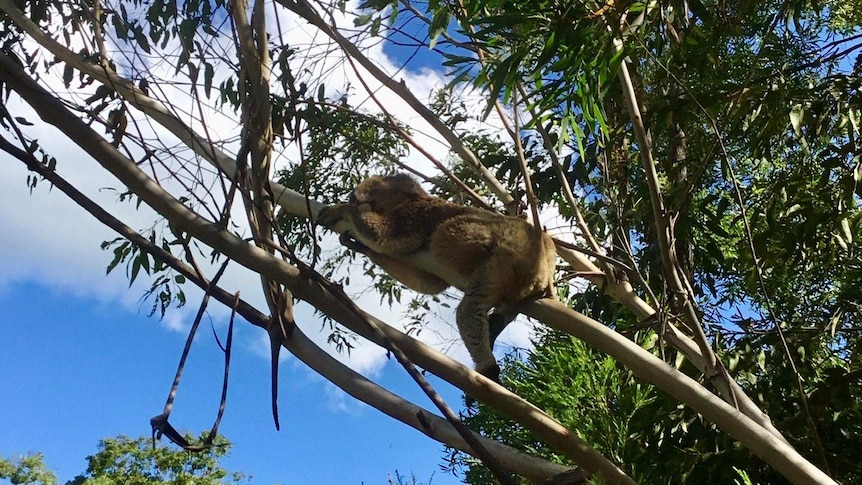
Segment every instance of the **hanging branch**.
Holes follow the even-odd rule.
[[[240,187],[247,219],[255,243],[264,250],[272,245],[274,225],[273,196],[270,186],[273,141],[272,110],[270,104],[270,78],[271,70],[264,4],[262,0],[255,0],[252,25],[245,12],[246,1],[234,0],[229,9],[235,30],[240,62],[240,96],[243,122],[242,144],[248,150],[240,150],[241,156],[236,158],[237,170],[235,181]],[[284,339],[289,339],[296,324],[293,307],[293,295],[276,282],[261,275],[261,287],[270,312],[270,321],[267,331],[269,335],[271,354],[271,406],[275,429],[280,430],[278,411],[278,375],[280,351]],[[246,170],[245,152],[250,156],[250,170]]]
[[[206,310],[209,301],[210,295],[229,264],[230,259],[226,259],[216,273],[212,281],[207,285],[194,321],[189,331],[187,338],[163,412],[150,420],[154,440],[159,438],[163,435],[167,437],[174,443],[188,451],[202,451],[211,448],[226,406],[227,392],[232,344],[233,326],[233,313],[230,321],[226,346],[224,347],[225,360],[222,392],[218,414],[213,424],[211,431],[203,442],[198,445],[192,445],[170,424],[169,419],[185,366],[195,336]]]

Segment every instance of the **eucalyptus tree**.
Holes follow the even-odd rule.
[[[326,233],[313,223],[322,205],[340,200],[367,174],[405,169],[428,181],[437,195],[513,214],[557,214],[564,223],[552,233],[571,242],[558,244],[560,301],[543,300],[524,306],[524,314],[581,340],[723,433],[722,447],[745,447],[779,474],[796,483],[831,483],[829,464],[802,364],[815,368],[828,358],[839,378],[857,387],[858,264],[860,163],[857,154],[856,73],[848,58],[858,47],[853,5],[817,10],[805,3],[607,2],[449,2],[369,1],[361,5],[293,0],[243,2],[97,1],[86,4],[0,0],[3,24],[0,81],[5,91],[2,149],[34,171],[33,185],[43,178],[119,233],[110,267],[126,264],[133,279],[148,273],[155,312],[184,297],[181,285],[193,283],[252,323],[267,331],[273,346],[273,374],[282,347],[349,394],[437,440],[481,459],[500,482],[582,479],[595,474],[605,483],[632,483],[639,471],[589,434],[581,435],[533,404],[357,307],[333,279],[347,280],[337,269],[353,255],[320,249]],[[331,341],[352,346],[347,330],[391,351],[434,402],[439,415],[381,387],[329,356],[295,325],[294,299],[310,305],[333,322]],[[156,211],[161,222],[145,234],[133,230],[59,175],[65,162],[19,107],[23,104],[82,148],[136,200]],[[443,378],[523,428],[566,460],[547,459],[467,429],[414,366]],[[792,385],[780,393],[808,424],[790,429],[772,419],[750,382],[769,382],[770,366],[738,376],[727,354],[753,335],[752,352],[778,348],[776,364],[789,366]],[[257,309],[218,283],[221,273],[197,262],[202,255],[259,272],[267,309]],[[393,304],[409,294],[408,310],[419,326],[435,307],[369,266],[374,286]],[[433,94],[408,76],[431,66],[446,68],[429,76],[447,83]],[[800,338],[819,339],[817,359],[800,359]],[[153,424],[182,445],[195,448],[170,431],[169,407]],[[651,353],[629,337],[651,334],[659,342]],[[425,260],[407,257],[404,262],[434,272]],[[278,418],[273,377],[273,415]]]

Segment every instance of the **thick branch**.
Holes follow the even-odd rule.
[[[643,122],[634,87],[628,69],[628,61],[622,60],[619,70],[619,75],[625,103],[630,115],[634,132],[638,142],[647,185],[649,189],[651,206],[664,272],[671,290],[677,297],[682,299],[685,319],[695,334],[695,340],[701,348],[701,353],[706,360],[707,372],[712,375],[720,374],[717,358],[709,346],[693,301],[693,295],[680,270],[677,260],[669,214],[666,213],[655,161],[652,154],[652,145]],[[614,46],[618,53],[622,49],[622,42],[614,38]]]
[[[803,457],[792,447],[716,396],[687,376],[624,337],[596,321],[567,307],[556,301],[544,299],[525,307],[525,313],[553,327],[568,333],[584,341],[593,347],[612,356],[641,379],[652,384],[683,402],[728,433],[793,483],[802,485],[817,484],[835,484],[833,480]]]
[[[656,313],[655,309],[639,296],[628,281],[612,281],[591,261],[582,254],[567,248],[557,246],[557,252],[576,271],[593,284],[602,289],[615,300],[625,306],[642,320],[653,318]],[[777,430],[769,417],[756,405],[734,379],[728,377],[714,382],[724,398],[730,402],[735,398],[740,410],[745,414],[781,440],[787,442],[782,434]],[[667,325],[662,328],[663,336],[671,346],[683,353],[701,373],[707,371],[707,362],[700,349],[694,341],[673,325]]]
[[[682,300],[683,316],[694,334],[694,342],[699,349],[699,358],[696,362],[726,400],[738,405],[742,411],[779,439],[786,442],[786,440],[774,426],[769,418],[743,391],[723,367],[707,341],[694,301],[694,293],[677,260],[673,239],[671,219],[664,206],[658,175],[650,141],[644,125],[633,84],[628,69],[628,62],[624,59],[621,64],[619,74],[624,99],[631,118],[634,132],[640,146],[640,153],[649,190],[654,222],[660,249],[661,258],[668,283],[673,293]],[[672,330],[664,334],[670,343],[690,356],[691,348],[674,326],[666,326]],[[623,48],[620,39],[614,39],[614,48],[618,51]]]

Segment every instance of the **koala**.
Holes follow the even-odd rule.
[[[406,173],[387,176],[372,176],[360,183],[352,193],[348,203],[327,206],[318,214],[318,222],[328,228],[342,230],[341,241],[345,246],[363,254],[397,280],[420,293],[437,294],[452,286],[464,291],[464,295],[455,313],[458,329],[478,372],[495,381],[499,381],[499,367],[492,353],[494,342],[499,334],[517,314],[517,308],[522,304],[542,297],[554,297],[555,246],[551,237],[524,220],[495,213],[483,209],[461,206],[430,195]],[[421,269],[405,262],[406,258],[423,261]]]

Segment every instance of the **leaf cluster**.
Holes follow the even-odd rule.
[[[227,455],[231,445],[227,439],[221,436],[215,438],[214,445],[200,452],[193,453],[162,445],[157,445],[148,437],[131,438],[124,436],[100,440],[97,453],[87,457],[87,471],[64,484],[66,485],[106,485],[115,484],[144,485],[230,485],[246,482],[244,473],[226,471],[218,462]],[[0,479],[8,479],[12,485],[54,485],[58,484],[56,475],[47,468],[43,454],[26,455],[16,459],[7,459],[0,457]],[[192,439],[191,434],[186,437]]]
[[[246,480],[243,473],[225,471],[219,464],[219,460],[227,454],[231,444],[222,436],[216,437],[214,445],[199,453],[192,453],[162,445],[154,447],[151,438],[146,437],[132,438],[120,436],[101,440],[96,453],[87,457],[87,471],[70,482],[69,485],[100,485],[108,483],[124,483],[132,485],[163,484],[179,485],[192,483],[202,485],[238,484]]]

